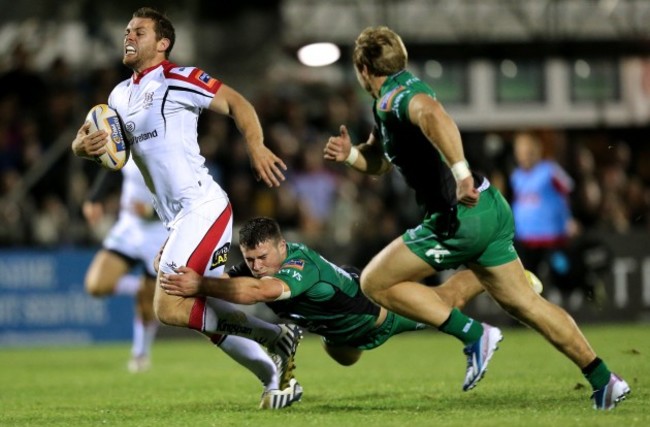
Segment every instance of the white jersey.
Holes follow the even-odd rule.
[[[165,60],[160,64],[122,82],[115,87],[109,97],[108,104],[117,111],[125,125],[125,130],[131,142],[131,154],[153,196],[154,206],[164,224],[169,227],[176,221],[200,205],[214,199],[228,197],[210,175],[200,152],[197,137],[197,124],[199,115],[203,109],[208,107],[221,83],[198,68],[192,67],[179,67]]]
[[[121,170],[123,177],[121,190],[119,218],[103,241],[104,248],[111,250],[143,265],[148,274],[155,277],[156,273],[153,268],[153,261],[167,238],[169,232],[157,218],[143,218],[135,211],[135,205],[139,203],[151,206],[152,197],[137,167],[133,162],[129,161]]]
[[[125,216],[135,217],[137,219],[141,218],[134,209],[135,204],[143,203],[151,206],[153,202],[152,195],[145,182],[136,164],[132,161],[128,161],[120,171],[123,176],[120,200],[120,217]]]

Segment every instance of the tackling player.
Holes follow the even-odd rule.
[[[242,263],[229,269],[227,277],[219,279],[202,277],[190,268],[182,267],[177,269],[179,274],[163,274],[159,284],[168,294],[185,296],[204,295],[211,296],[241,304],[264,302],[280,317],[293,319],[297,324],[322,337],[325,350],[336,362],[346,366],[354,364],[362,355],[362,351],[375,348],[386,342],[390,337],[403,332],[424,329],[426,325],[403,317],[373,303],[360,290],[358,272],[355,268],[338,267],[304,244],[287,242],[283,237],[278,223],[273,219],[262,217],[247,221],[239,231],[239,244],[244,259]],[[456,272],[446,283],[435,288],[435,292],[451,306],[461,307],[484,290],[471,270]]]

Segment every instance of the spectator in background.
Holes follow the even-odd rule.
[[[299,171],[295,174],[291,183],[299,206],[300,230],[303,237],[307,243],[313,246],[320,244],[322,250],[322,242],[328,220],[332,214],[336,200],[338,184],[335,176],[325,166],[321,146],[310,144],[302,151],[302,163]]]
[[[568,197],[573,188],[573,180],[555,161],[543,159],[542,142],[537,134],[528,131],[516,133],[514,137],[514,152],[517,165],[510,178],[513,198],[512,207],[515,223],[515,244],[519,255],[526,268],[541,276],[543,281],[558,282],[553,280],[554,276],[566,273],[568,268],[566,256],[563,251],[574,231]],[[549,266],[550,274],[544,274],[542,267],[545,263]]]

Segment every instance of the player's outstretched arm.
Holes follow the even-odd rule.
[[[353,146],[349,134],[345,125],[341,125],[340,130],[340,134],[329,138],[324,149],[324,158],[329,161],[342,162],[363,173],[377,175],[383,174],[391,169],[391,165],[384,157],[379,143],[374,136],[374,134],[370,134],[369,139],[364,143],[357,146]]]
[[[160,286],[167,294],[186,297],[199,296],[209,296],[240,304],[254,304],[260,302],[267,302],[276,300],[282,296],[285,291],[286,284],[278,279],[272,278],[257,279],[252,277],[220,278],[203,277],[190,268],[180,266],[177,270],[178,274],[161,274]]]
[[[231,116],[245,140],[252,167],[257,179],[262,180],[270,187],[278,187],[285,178],[283,173],[287,168],[283,161],[264,145],[262,128],[257,114],[252,104],[239,93],[223,83],[210,104],[210,110],[223,114]]]

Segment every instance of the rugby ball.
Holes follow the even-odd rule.
[[[96,162],[106,169],[115,171],[119,170],[127,163],[130,153],[129,142],[123,129],[121,121],[116,111],[111,108],[106,104],[98,104],[91,109],[88,113],[86,119],[90,123],[89,134],[99,130],[103,130],[108,134],[105,153],[94,158]]]

